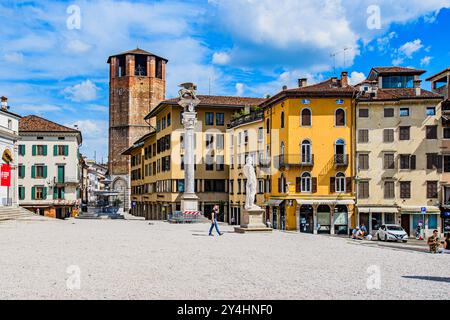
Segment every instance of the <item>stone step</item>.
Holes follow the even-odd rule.
[[[13,220],[21,219],[24,218],[37,216],[35,214],[30,211],[20,207],[0,207],[0,221]]]

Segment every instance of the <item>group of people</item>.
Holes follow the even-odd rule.
[[[357,240],[363,240],[367,237],[369,236],[368,233],[368,231],[364,223],[360,226],[358,226],[353,230],[352,235],[352,239]]]
[[[434,230],[432,236],[428,238],[428,239],[427,243],[429,247],[432,254],[436,254],[440,253],[445,254],[450,254],[450,233],[447,233],[444,240],[441,241],[438,230]]]

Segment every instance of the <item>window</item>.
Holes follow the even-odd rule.
[[[312,191],[312,183],[311,174],[309,173],[303,173],[301,179],[301,192],[306,192],[308,193]]]
[[[225,121],[224,117],[224,113],[216,113],[216,125],[219,126],[224,126]]]
[[[162,129],[163,131],[166,127],[166,117],[163,117],[162,120]]]
[[[25,177],[25,166],[23,165],[19,165],[18,168],[18,175],[20,179],[26,178]]]
[[[429,116],[435,116],[436,114],[436,108],[434,107],[427,107],[426,111],[426,115]]]
[[[185,166],[184,155],[181,155],[181,170],[184,171],[185,170]]]
[[[249,135],[248,130],[245,130],[243,134],[244,136],[244,144],[247,145],[249,141]]]
[[[54,200],[64,200],[65,196],[64,198],[65,192],[65,188],[63,187],[55,187],[54,190]]]
[[[8,119],[8,129],[11,130],[12,130],[12,120]]]
[[[345,193],[346,191],[346,179],[345,174],[341,173],[339,173],[336,175],[335,186],[335,191],[338,193]]]
[[[216,163],[217,161],[216,166],[216,170],[219,171],[224,171],[224,156],[217,156]]]
[[[344,126],[346,125],[345,112],[343,109],[337,109],[335,113],[335,126]]]
[[[359,154],[358,159],[359,166],[359,170],[369,170],[369,154]]]
[[[405,141],[410,140],[410,127],[402,126],[404,127],[400,127],[399,133],[400,131],[400,135],[399,139],[402,141]]]
[[[438,139],[437,135],[438,129],[437,131],[438,127],[437,125],[432,125],[434,126],[426,126],[426,139],[433,140],[434,140]]]
[[[223,134],[219,134],[215,137],[217,138],[216,147],[219,150],[224,150],[224,136]]]
[[[19,145],[18,148],[18,155],[21,156],[25,156],[25,145]]]
[[[302,143],[301,148],[301,158],[302,164],[308,164],[312,163],[312,158],[311,145],[310,141],[306,140],[305,139]]]
[[[438,182],[436,181],[428,181],[427,184],[427,198],[432,199],[437,199],[438,197]]]
[[[225,185],[226,181],[224,180],[204,180],[204,191],[207,192],[225,192]]]
[[[360,129],[358,132],[358,142],[361,143],[368,143],[369,141],[369,130],[367,129]]]
[[[54,148],[54,156],[68,156],[68,146],[62,145],[55,145]]]
[[[401,183],[400,181],[400,198],[403,199],[410,199],[411,197],[411,182],[406,182],[402,181]]]
[[[285,128],[285,114],[283,111],[281,114],[280,125],[282,129]]]
[[[395,169],[395,158],[394,154],[392,154],[388,153],[384,155],[384,169]]]
[[[394,181],[385,181],[384,186],[384,198],[387,199],[391,199],[395,198],[395,185]]]
[[[230,194],[234,194],[234,180],[230,180],[229,183],[229,192]]]
[[[45,145],[33,145],[32,150],[32,152],[33,156],[47,156],[47,146]]]
[[[383,141],[386,143],[390,143],[394,142],[394,129],[384,129],[383,134]]]
[[[268,118],[266,121],[266,134],[270,134],[270,121]]]
[[[446,173],[450,172],[450,156],[448,155],[447,155],[443,156],[443,158],[444,168],[443,168]]]
[[[409,117],[410,115],[410,109],[408,108],[400,108],[400,117]]]
[[[214,147],[214,135],[210,134],[206,134],[206,148],[209,149],[213,149]]]
[[[450,139],[450,128],[444,128],[443,131],[443,138],[446,139]]]
[[[167,127],[170,127],[171,125],[171,114],[170,112],[167,116]]]
[[[432,170],[436,169],[440,170],[442,166],[442,156],[441,156],[438,154],[432,153],[434,154],[426,154],[427,160],[427,168],[428,170]]]
[[[363,199],[368,199],[369,197],[369,181],[360,181],[358,185],[358,198]]]
[[[208,126],[213,126],[214,124],[214,113],[210,112],[206,112],[205,117],[205,124]]]
[[[311,110],[306,108],[307,109],[303,109],[301,113],[301,126],[305,126],[307,127],[312,125],[312,115]]]
[[[24,200],[25,198],[25,187],[21,186],[19,186],[18,191],[19,196],[19,200]]]
[[[369,109],[359,109],[359,118],[369,118]]]
[[[213,171],[214,169],[214,157],[210,155],[206,155],[205,160],[205,167],[206,171]]]
[[[258,142],[263,142],[264,140],[264,130],[261,126],[258,130]]]
[[[400,169],[403,170],[415,170],[416,168],[416,156],[414,155],[408,155],[402,154],[404,155],[400,155]]]
[[[47,191],[45,187],[41,186],[37,186],[32,188],[32,200],[46,200],[47,198]]]
[[[385,108],[384,111],[384,117],[387,118],[394,117],[394,109],[392,108]]]
[[[58,137],[58,140],[61,141],[65,140],[65,137]]]
[[[265,181],[263,179],[259,179],[258,182],[258,193],[260,194],[264,194]]]
[[[185,180],[177,180],[177,182],[176,189],[178,193],[184,193],[185,191]]]
[[[414,78],[413,76],[387,76],[382,78],[382,88],[413,88],[413,84]]]

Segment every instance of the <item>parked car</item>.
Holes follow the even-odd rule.
[[[388,225],[382,225],[379,229],[377,233],[377,239],[380,241],[397,241],[395,242],[401,241],[405,244],[409,239],[409,238],[406,232],[401,226],[397,225],[390,224]]]

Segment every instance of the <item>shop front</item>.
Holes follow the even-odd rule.
[[[441,229],[441,223],[440,219],[441,212],[438,207],[403,207],[400,209],[401,215],[401,224],[410,237],[416,237],[420,229],[420,234],[424,239],[432,235],[433,230],[437,230]]]
[[[450,233],[450,211],[443,211],[441,214],[442,222],[443,229],[442,227],[442,229],[444,234]]]
[[[275,199],[271,199],[265,204],[270,208],[268,212],[271,212],[271,221],[273,229],[281,229],[282,225],[281,221],[282,219],[281,214],[286,212],[283,210],[281,210],[282,204],[285,200]]]
[[[397,207],[378,207],[358,206],[357,223],[359,227],[365,226],[371,235],[375,235],[381,226],[387,224],[400,224],[398,217],[399,211]]]

